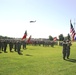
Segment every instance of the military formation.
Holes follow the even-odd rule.
[[[2,52],[7,53],[7,49],[8,47],[10,52],[16,51],[14,52],[18,52],[19,55],[22,55],[21,50],[21,49],[25,50],[26,49],[26,45],[32,44],[30,45],[34,46],[38,46],[36,45],[40,46],[47,47],[49,46],[54,47],[55,44],[56,46],[57,42],[51,41],[43,41],[35,40],[31,40],[29,44],[26,40],[19,40],[7,39],[9,40],[5,39],[0,39],[0,52],[4,51]]]
[[[57,42],[51,41],[32,41],[32,43],[30,44],[37,46],[37,45],[41,46],[42,45],[44,47],[48,46],[47,47],[49,46],[54,47],[54,45],[57,45]]]
[[[16,51],[14,52],[16,52],[20,55],[24,55],[21,53],[21,49],[25,50],[26,49],[26,45],[30,45],[29,44],[36,46],[39,45],[39,46],[43,45],[43,47],[49,46],[54,47],[54,45],[58,45],[58,44],[57,42],[51,41],[31,41],[31,43],[28,43],[24,40],[9,40],[1,39],[0,42],[0,52],[4,51],[2,52],[7,53],[7,47],[8,47],[10,52]],[[59,44],[60,45],[63,47],[62,52],[64,61],[66,58],[69,59],[70,53],[70,46],[72,45],[70,41],[69,40],[65,41],[65,39],[63,42]]]
[[[0,39],[0,52],[4,51],[2,52],[7,53],[7,48],[9,45],[9,51],[12,52],[13,52],[13,48],[16,53],[17,51],[19,55],[22,55],[21,50],[21,48],[26,49],[26,41],[18,40],[6,40],[2,39],[1,41]]]

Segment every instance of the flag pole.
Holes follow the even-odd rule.
[[[75,24],[75,18],[74,21],[74,29],[75,31],[75,26],[76,22]]]
[[[71,28],[72,20],[70,18],[70,32],[71,34]],[[70,34],[71,37],[71,42],[73,42],[73,38]]]

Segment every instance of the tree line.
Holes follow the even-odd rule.
[[[70,34],[67,34],[67,36],[65,36],[62,34],[59,35],[57,40],[60,41],[67,40],[71,40],[71,38]],[[14,38],[6,36],[1,36],[0,34],[0,39],[14,39]],[[54,37],[53,38],[50,34],[49,36],[49,40],[52,41],[53,41]]]
[[[57,40],[61,41],[66,40],[71,40],[71,38],[70,34],[67,34],[67,36],[65,36],[62,34],[59,35]],[[51,41],[55,38],[50,35],[49,37],[49,41],[50,39]]]
[[[4,36],[0,35],[0,39],[14,39],[12,37]]]

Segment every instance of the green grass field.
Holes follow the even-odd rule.
[[[71,50],[70,59],[66,60],[63,60],[62,57],[62,47],[60,46],[55,46],[53,49],[50,45],[50,47],[36,46],[27,46],[27,49],[25,50],[21,50],[23,54],[24,55],[18,55],[18,53],[16,52],[11,53],[10,54],[9,49],[7,49],[8,53],[3,53],[5,52],[0,53],[0,75],[76,75],[76,43],[73,43],[72,47],[71,45]]]

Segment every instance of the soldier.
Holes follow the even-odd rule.
[[[17,41],[15,39],[14,44],[14,51],[17,52]]]
[[[12,52],[13,46],[13,41],[10,40],[9,45],[10,52]]]
[[[6,52],[7,46],[7,41],[5,39],[3,43],[4,43],[4,53],[8,53]]]
[[[21,42],[19,41],[17,41],[17,50],[19,55],[22,55],[21,51],[20,53],[21,46]]]
[[[1,40],[1,50],[4,51],[4,40]]]
[[[66,41],[64,39],[63,44],[63,59],[65,60],[66,55],[67,45]]]
[[[26,41],[22,41],[23,50],[24,49],[26,49]]]
[[[51,42],[51,47],[54,47],[54,41]]]
[[[67,41],[67,59],[69,59],[70,53],[70,46],[72,45],[70,41],[68,39]]]
[[[1,39],[0,41],[0,54],[1,52]]]

